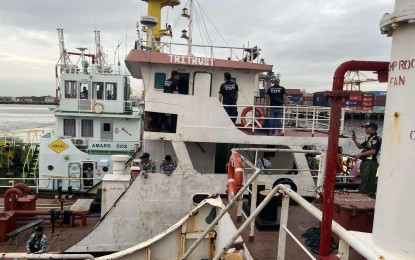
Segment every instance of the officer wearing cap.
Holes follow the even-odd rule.
[[[379,153],[381,146],[381,138],[377,134],[378,124],[372,122],[362,125],[365,129],[366,133],[368,136],[364,142],[360,143],[356,140],[356,136],[351,137],[358,149],[362,149],[360,153],[354,155],[354,158],[362,160],[360,167],[360,171],[361,183],[359,187],[359,192],[364,194],[375,195],[376,189],[376,174],[378,166],[377,157]]]
[[[146,152],[144,152],[139,158],[141,159],[140,168],[140,174],[142,174],[147,180],[148,176],[148,173],[155,173],[156,169],[155,161],[154,163],[150,158],[150,154]]]
[[[42,254],[46,252],[47,243],[47,239],[45,235],[43,233],[43,227],[39,225],[34,228],[33,233],[30,237],[26,244],[27,253]]]

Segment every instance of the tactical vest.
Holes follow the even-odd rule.
[[[368,139],[366,143],[367,151],[371,150],[372,146],[372,140],[376,137],[378,137],[380,142],[382,142],[381,136],[380,138],[378,135],[374,135]],[[378,154],[366,156],[365,160],[372,160],[374,155],[375,157],[375,158],[379,155],[380,151],[380,150],[376,153]]]

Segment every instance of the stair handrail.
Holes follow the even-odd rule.
[[[32,149],[33,151],[33,144],[36,142],[37,138],[37,134],[36,134],[31,137],[30,136],[30,131],[29,134],[29,149],[26,156],[24,164],[23,163],[22,176],[25,178],[25,170],[26,164],[28,167],[28,174],[30,169],[29,160],[29,154],[30,156]],[[38,143],[36,143],[35,148],[37,144]],[[24,178],[24,182],[25,180]],[[34,139],[36,140],[33,140]],[[33,156],[33,153],[32,154]]]

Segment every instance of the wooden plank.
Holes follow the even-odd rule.
[[[20,233],[21,232],[26,230],[43,222],[45,220],[43,219],[39,219],[16,229],[6,234],[7,236],[11,237],[16,235]]]

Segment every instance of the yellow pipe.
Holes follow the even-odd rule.
[[[180,0],[142,0],[147,2],[148,4],[148,15],[150,16],[154,16],[157,20],[157,24],[153,29],[153,36],[155,40],[159,42],[161,37],[163,36],[166,29],[161,29],[161,11],[163,7],[170,6],[172,7],[176,6],[180,4]]]

